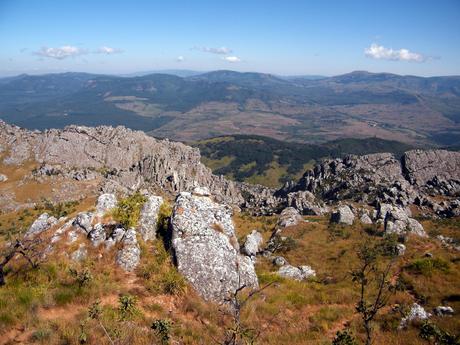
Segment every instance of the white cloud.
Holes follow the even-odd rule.
[[[375,59],[379,59],[395,61],[423,62],[426,61],[426,57],[421,54],[409,51],[408,49],[404,49],[394,50],[391,48],[387,48],[383,46],[373,43],[369,48],[365,48],[364,52],[367,57]]]
[[[74,46],[66,45],[67,46],[63,46],[55,48],[42,47],[41,49],[35,52],[34,53],[34,54],[45,57],[50,58],[61,60],[69,57],[73,57],[88,53],[84,50],[80,48]]]
[[[176,59],[177,62],[181,62],[185,60],[186,59],[182,56],[178,56]]]
[[[232,49],[225,47],[226,46],[214,48],[215,47],[201,47],[195,46],[194,49],[199,50],[203,52],[211,53],[215,54],[224,55],[232,53]]]
[[[122,53],[123,51],[122,49],[109,47],[107,46],[101,46],[94,52],[96,53],[109,55],[113,54]]]
[[[225,56],[227,57],[223,57],[222,59],[228,62],[233,63],[241,62],[242,61],[239,57],[235,56]]]

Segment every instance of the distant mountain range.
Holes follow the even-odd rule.
[[[376,137],[419,145],[458,145],[460,141],[460,77],[421,77],[359,71],[333,77],[308,76],[282,77],[260,73],[243,73],[223,70],[204,73],[189,71],[182,72],[174,71],[136,76],[117,76],[71,73],[37,75],[22,75],[0,79],[0,119],[29,128],[58,128],[71,124],[98,125],[102,124],[121,125],[145,131],[155,136],[184,141],[198,140],[222,135],[237,134],[261,135],[289,141],[317,143],[343,138],[357,138]]]

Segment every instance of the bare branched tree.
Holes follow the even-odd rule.
[[[361,314],[361,318],[366,332],[366,338],[365,345],[372,345],[372,323],[379,311],[386,306],[393,291],[389,279],[392,266],[394,262],[394,258],[389,261],[383,268],[380,268],[379,261],[379,250],[375,247],[366,242],[358,249],[357,254],[360,261],[360,265],[356,270],[352,271],[352,280],[358,284],[360,288],[360,298],[356,306],[356,311]]]
[[[31,268],[36,268],[39,264],[43,257],[44,251],[43,252],[42,239],[38,236],[33,238],[29,238],[25,237],[22,239],[17,239],[4,249],[2,256],[3,256],[3,260],[0,263],[0,286],[5,285],[5,277],[7,273],[5,270],[6,266],[16,257],[19,256],[23,257]]]

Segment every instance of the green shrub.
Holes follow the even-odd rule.
[[[418,259],[411,263],[408,267],[411,271],[417,274],[425,275],[426,276],[430,276],[434,271],[438,271],[447,272],[449,268],[449,263],[443,259],[437,258],[425,258],[421,259]]]
[[[134,296],[130,295],[123,295],[119,297],[119,306],[118,310],[120,319],[122,320],[126,320],[137,314],[138,314],[138,310],[136,306],[137,300],[138,299]]]
[[[172,322],[168,320],[164,319],[158,319],[153,322],[153,323],[151,327],[155,332],[159,338],[162,344],[169,344],[170,339],[170,335],[172,326]]]
[[[282,237],[278,235],[274,235],[276,236],[272,238],[269,243],[268,249],[274,253],[285,253],[297,248],[298,244],[296,240],[290,236],[286,237]]]
[[[166,200],[160,207],[158,216],[157,225],[157,231],[160,236],[163,237],[164,240],[168,240],[170,236],[168,235],[169,233],[169,222],[172,212],[172,207]]]
[[[72,268],[70,269],[69,270],[70,274],[74,277],[79,287],[81,288],[84,286],[89,284],[93,279],[93,277],[89,269],[86,268],[81,271]]]
[[[112,215],[116,221],[117,221],[126,228],[136,227],[139,220],[140,214],[142,207],[147,200],[147,197],[137,192],[125,198],[121,199],[118,203],[116,208],[112,211]]]
[[[172,266],[167,272],[163,274],[160,283],[163,294],[164,293],[172,295],[182,295],[185,291],[186,285],[185,280],[181,274]]]
[[[444,345],[460,345],[460,336],[456,336],[452,335],[445,331],[441,329],[436,325],[428,321],[425,321],[420,328],[419,336],[424,339],[429,341],[433,339],[435,344]]]
[[[335,337],[332,342],[332,345],[357,345],[357,343],[354,338],[350,332],[350,331],[345,329],[345,330],[337,332]]]

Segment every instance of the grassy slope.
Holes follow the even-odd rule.
[[[10,275],[6,286],[0,289],[0,344],[16,339],[23,343],[78,344],[80,336],[85,335],[89,344],[109,344],[97,320],[88,319],[88,308],[97,300],[101,301],[102,311],[101,321],[112,337],[131,344],[145,344],[158,343],[159,339],[149,328],[155,319],[173,320],[172,338],[184,344],[207,344],[222,338],[224,328],[230,324],[228,318],[223,317],[216,305],[203,302],[188,286],[185,293],[173,288],[182,284],[161,241],[146,244],[142,243],[142,261],[135,273],[126,274],[113,266],[114,252],[105,253],[100,260],[89,259],[79,264],[72,263],[63,255],[52,255],[36,270],[22,270],[18,275]],[[257,344],[329,344],[337,331],[349,326],[355,336],[362,339],[363,331],[354,309],[358,295],[356,287],[351,281],[349,273],[357,264],[354,248],[365,239],[376,242],[382,238],[368,235],[360,225],[346,228],[331,227],[325,217],[309,217],[310,222],[285,229],[283,235],[293,237],[298,244],[296,248],[283,254],[292,265],[310,264],[317,272],[317,279],[307,282],[298,282],[281,279],[274,274],[276,268],[267,259],[259,257],[256,267],[261,285],[272,282],[276,283],[251,300],[241,318],[245,324],[261,331]],[[460,285],[460,275],[458,253],[442,249],[438,242],[428,239],[410,238],[405,256],[396,263],[394,274],[404,277],[406,288],[397,292],[390,300],[390,306],[398,305],[406,309],[415,300],[414,296],[424,300],[427,310],[444,302],[459,310],[458,289]],[[385,307],[375,325],[376,344],[426,344],[418,336],[418,329],[412,326],[402,331],[395,330],[402,315]],[[234,220],[240,242],[253,229],[259,229],[267,240],[276,223],[276,217],[254,217],[236,213]],[[409,264],[422,258],[427,251],[448,263],[448,271],[434,270],[425,274],[415,273],[408,268]],[[458,220],[423,223],[431,233],[457,234],[460,229]],[[118,300],[120,295],[128,294],[136,297],[136,312],[121,321]],[[434,322],[454,334],[460,327],[460,319],[456,316],[445,318],[433,318]],[[70,268],[83,272],[86,268],[94,278],[80,287]],[[100,252],[96,249],[90,249],[90,259]],[[16,261],[14,268],[18,268],[22,261]],[[3,225],[0,231],[3,236],[5,229]]]
[[[218,137],[191,144],[200,148],[203,163],[212,169],[214,173],[221,174],[235,180],[261,184],[271,187],[278,187],[290,179],[298,179],[307,169],[312,167],[315,161],[327,157],[338,157],[348,154],[355,154],[359,155],[380,152],[391,152],[398,156],[413,147],[403,143],[375,138],[361,139],[344,139],[332,141],[321,145],[303,144],[279,141],[274,139],[258,136],[234,135],[230,136]]]

